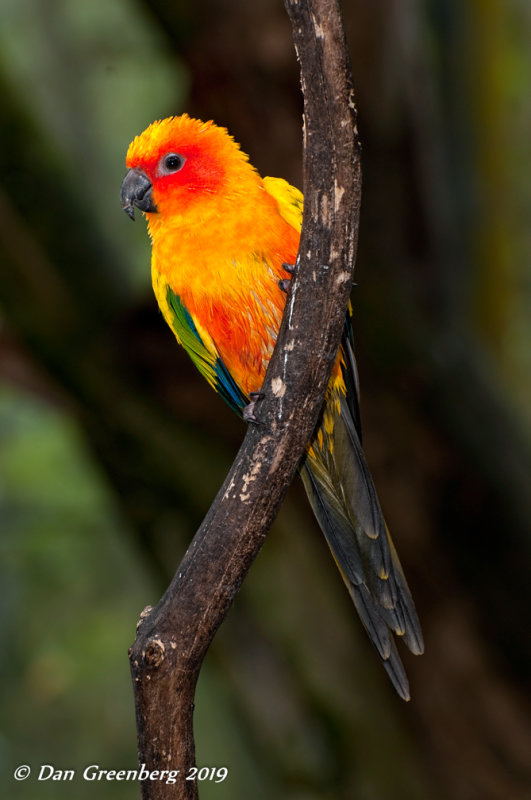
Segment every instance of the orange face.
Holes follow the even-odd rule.
[[[229,177],[237,166],[239,172],[244,164],[244,171],[254,173],[245,156],[225,129],[183,115],[154,123],[132,142],[127,153],[126,164],[138,176],[144,175],[151,185],[151,196],[155,209],[143,208],[141,203],[133,200],[133,204],[145,211],[157,211],[166,216],[175,214],[181,217],[200,199],[203,211],[209,199],[227,197],[231,194]]]

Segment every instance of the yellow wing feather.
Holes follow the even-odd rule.
[[[302,226],[303,206],[303,193],[283,179],[271,177],[265,177],[263,180],[264,187],[268,193],[277,201],[279,212],[283,219],[292,227],[299,232]]]

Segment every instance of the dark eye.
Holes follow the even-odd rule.
[[[160,167],[160,171],[164,174],[168,174],[177,172],[183,167],[185,162],[185,158],[179,154],[175,153],[170,153],[163,157],[161,161]]]

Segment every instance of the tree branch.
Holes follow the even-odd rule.
[[[142,784],[143,797],[156,800],[172,797],[197,798],[197,782],[183,780],[194,762],[194,745],[192,721],[195,688],[203,658],[249,568],[260,549],[315,428],[342,331],[356,253],[361,185],[359,150],[350,70],[339,8],[336,0],[286,0],[301,68],[301,80],[305,101],[304,124],[304,185],[306,200],[297,276],[293,280],[279,337],[264,383],[265,398],[260,406],[260,425],[250,427],[229,474],[184,557],[168,589],[156,607],[143,616],[130,656],[136,703],[140,761],[150,770],[181,769],[178,789],[162,780],[145,780]]]

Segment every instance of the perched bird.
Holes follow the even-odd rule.
[[[121,200],[124,211],[134,220],[135,207],[145,212],[152,244],[152,281],[156,298],[166,321],[205,378],[237,413],[252,421],[265,372],[274,347],[286,299],[286,289],[298,250],[303,208],[303,195],[283,179],[260,176],[225,128],[191,118],[185,114],[153,123],[129,145],[126,160],[128,171],[122,185]],[[361,445],[358,385],[349,308],[341,344],[326,395],[321,420],[300,471],[312,507],[362,621],[400,697],[409,699],[408,681],[392,634],[402,637],[410,650],[418,655],[424,648],[416,611],[385,522]]]

